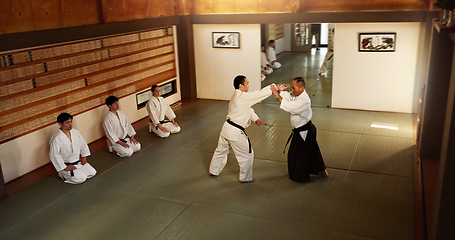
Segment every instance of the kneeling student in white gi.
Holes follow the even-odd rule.
[[[277,60],[275,50],[275,42],[272,38],[270,41],[269,39],[269,46],[266,51],[267,58],[270,63],[272,67],[272,68],[277,69],[281,67],[281,65]]]
[[[118,98],[114,96],[107,97],[105,104],[109,107],[109,111],[104,120],[103,127],[105,131],[108,142],[108,147],[110,152],[115,152],[118,156],[123,157],[128,157],[141,149],[141,145],[134,137],[136,133],[130,122],[128,120],[123,112],[119,110]]]
[[[90,155],[90,151],[86,142],[79,132],[75,129],[72,128],[72,121],[73,117],[68,113],[62,113],[57,117],[57,121],[60,127],[59,131],[53,135],[50,141],[50,149],[49,156],[52,163],[60,176],[66,183],[77,184],[85,182],[87,179],[96,175],[96,170],[87,162],[86,157]]]
[[[160,96],[160,88],[156,84],[151,87],[152,96],[147,103],[146,106],[150,118],[149,121],[149,132],[152,132],[158,136],[162,138],[168,137],[172,133],[176,133],[180,132],[181,128],[179,126],[175,121],[176,116],[175,114],[169,105],[164,99],[164,98]],[[169,120],[165,120],[166,116]]]

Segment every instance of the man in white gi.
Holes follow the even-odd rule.
[[[114,96],[107,97],[105,104],[109,107],[109,111],[106,116],[104,120],[103,127],[105,131],[108,142],[108,147],[110,152],[115,152],[118,156],[123,157],[129,157],[135,152],[139,151],[141,147],[140,143],[133,137],[137,134],[136,133],[130,122],[128,120],[123,112],[119,110],[118,98]]]
[[[59,131],[53,135],[50,141],[50,149],[49,156],[52,163],[60,176],[66,183],[77,184],[85,182],[89,178],[95,176],[97,172],[87,161],[86,157],[90,155],[90,151],[86,142],[79,132],[75,129],[72,128],[72,121],[73,117],[67,113],[62,113],[57,117],[57,121],[60,127]]]
[[[240,75],[235,77],[234,82],[235,91],[230,100],[227,117],[227,120],[224,124],[220,133],[218,144],[211,161],[208,174],[211,176],[218,176],[225,166],[227,162],[227,157],[230,150],[232,148],[236,157],[240,168],[239,181],[242,183],[252,182],[255,180],[252,176],[252,168],[254,157],[254,153],[251,147],[251,143],[244,129],[250,125],[250,121],[254,121],[258,126],[268,124],[260,120],[251,107],[255,104],[263,100],[272,94],[272,89],[276,89],[276,86],[273,84],[257,91],[252,92],[248,92],[249,88],[249,80],[244,76]]]
[[[150,118],[149,121],[149,132],[152,132],[158,136],[162,138],[168,137],[172,133],[176,133],[180,132],[181,128],[179,126],[175,121],[176,116],[175,114],[169,105],[164,99],[164,98],[160,96],[160,88],[156,84],[151,87],[152,96],[147,103],[146,106]],[[169,120],[165,120],[166,116]]]
[[[288,168],[289,178],[294,181],[303,182],[310,179],[310,174],[318,174],[324,177],[329,177],[316,139],[317,130],[311,121],[312,116],[311,101],[305,89],[305,83],[303,78],[297,76],[292,83],[292,94],[286,91],[276,90],[272,90],[275,96],[280,103],[280,108],[290,113],[291,113],[291,124],[293,128],[293,131],[286,144],[287,145],[292,136],[291,144],[288,153]]]
[[[281,64],[278,62],[277,61],[275,50],[275,42],[272,38],[270,41],[269,39],[269,46],[266,51],[267,58],[270,63],[272,67],[272,68],[277,69],[281,67]]]
[[[321,75],[326,73],[329,63],[333,60],[334,56],[334,30],[335,32],[334,26],[333,24],[329,24],[328,43],[328,49],[323,63],[320,68],[318,75]]]
[[[270,74],[274,71],[273,70],[266,56],[265,49],[264,45],[261,45],[261,72],[265,74],[266,75]]]

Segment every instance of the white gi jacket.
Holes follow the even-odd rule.
[[[147,103],[146,106],[148,112],[151,120],[154,125],[158,125],[160,121],[163,121],[166,117],[170,120],[172,120],[176,118],[175,114],[169,105],[164,99],[163,97],[158,97],[158,100],[157,98],[152,96]]]
[[[268,64],[269,65],[270,65],[269,61],[267,59],[265,52],[261,52],[261,65],[262,69],[266,68]]]
[[[250,125],[250,121],[255,121],[259,118],[251,107],[255,104],[263,100],[272,94],[272,91],[269,85],[262,89],[257,91],[251,92],[244,92],[238,89],[236,89],[233,95],[230,100],[227,118],[233,122],[245,128],[246,128]],[[231,141],[235,141],[241,136],[242,132],[241,130],[231,125],[227,122],[225,122],[220,133],[221,136]]]
[[[57,171],[61,171],[67,167],[66,163],[73,163],[79,160],[80,156],[85,157],[90,156],[90,151],[87,144],[85,140],[81,135],[76,129],[70,130],[71,138],[71,142],[69,139],[61,130],[54,134],[50,140],[50,149],[49,156],[52,163]]]
[[[269,62],[272,62],[277,60],[275,50],[273,47],[268,47],[266,50],[267,58]]]
[[[103,127],[105,131],[106,135],[106,136],[111,142],[113,144],[120,140],[125,138],[128,136],[130,137],[136,135],[136,133],[130,122],[128,120],[123,112],[119,110],[117,110],[118,116],[120,117],[117,117],[113,112],[109,111],[104,120]]]
[[[280,105],[280,108],[287,112],[291,113],[291,126],[294,128],[298,128],[306,124],[311,120],[312,116],[311,101],[306,91],[302,92],[299,96],[295,97],[292,93],[285,91],[281,91],[280,96],[282,97],[282,101]],[[307,131],[300,132],[303,139],[306,140]]]

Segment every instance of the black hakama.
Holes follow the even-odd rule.
[[[324,171],[326,168],[316,139],[316,135],[317,131],[315,127],[310,120],[308,123],[301,127],[294,129],[293,130],[291,143],[288,152],[288,168],[289,178],[294,181],[302,182],[310,180],[310,174],[317,174]],[[299,132],[308,130],[306,140],[303,140]]]

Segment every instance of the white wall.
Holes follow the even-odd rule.
[[[50,161],[48,156],[49,150],[49,139],[60,128],[56,122],[55,124],[2,144],[0,146],[0,161],[5,182],[8,182],[40,167],[46,164]],[[92,142],[104,136],[105,136],[102,123],[108,110],[107,106],[104,105],[97,108],[75,116],[73,120],[73,127],[81,132],[82,135],[88,143]],[[148,114],[145,108],[137,110],[136,93],[128,96],[124,97],[119,100],[120,108],[126,115],[130,122],[135,122],[147,116]],[[178,67],[177,70],[177,94],[167,97],[166,101],[170,104],[177,102],[181,100],[179,74]],[[177,50],[176,30],[174,26],[174,46]],[[177,67],[178,58],[177,53],[175,62]],[[88,161],[91,161],[89,156]]]
[[[198,98],[209,99],[229,100],[234,91],[233,80],[236,75],[244,75],[248,78],[250,86],[250,91],[259,90],[261,86],[260,71],[260,48],[261,44],[260,33],[260,24],[193,24],[196,77],[197,91]],[[212,48],[212,32],[240,32],[240,49]]]
[[[420,23],[339,23],[335,25],[335,38],[334,45],[335,51],[333,69],[332,108],[343,108],[398,112],[409,113],[413,112],[413,101],[417,101],[414,95],[415,80],[416,76],[417,54],[419,49]],[[396,52],[358,52],[358,34],[362,32],[396,32]]]
[[[291,51],[292,35],[292,25],[294,24],[284,24],[284,34],[282,50],[285,51]]]

